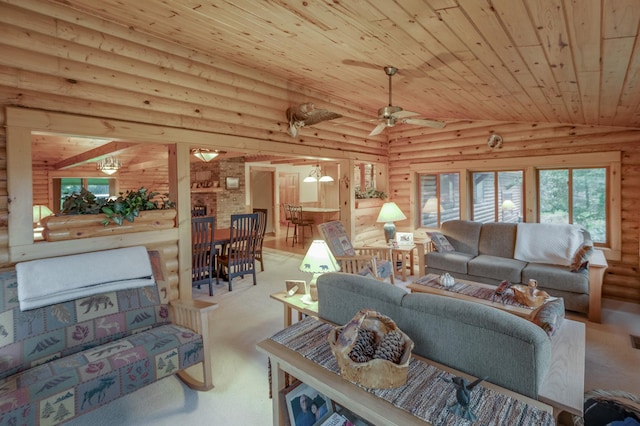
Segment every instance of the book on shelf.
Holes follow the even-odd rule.
[[[335,412],[322,423],[321,422],[321,426],[355,426],[349,420],[340,414],[336,412]]]

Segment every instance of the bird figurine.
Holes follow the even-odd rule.
[[[286,111],[286,115],[289,125],[287,132],[291,137],[297,137],[299,128],[306,126],[310,126],[321,122],[341,117],[343,115],[323,109],[316,109],[313,103],[304,103],[297,106],[291,106]]]
[[[457,402],[449,408],[453,413],[462,417],[472,422],[477,420],[477,416],[470,410],[469,406],[471,398],[471,392],[475,386],[476,386],[488,378],[487,377],[479,378],[470,384],[462,377],[457,376],[452,379],[444,379],[451,382],[456,386],[456,396]]]

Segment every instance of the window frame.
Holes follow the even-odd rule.
[[[525,222],[534,223],[538,222],[538,183],[536,178],[538,169],[565,168],[606,167],[608,171],[607,184],[610,189],[607,200],[607,209],[608,215],[607,224],[610,240],[606,246],[597,247],[602,250],[608,260],[621,260],[622,249],[621,244],[621,151],[606,151],[602,152],[564,155],[547,155],[512,158],[452,161],[429,163],[414,163],[409,166],[412,173],[412,192],[411,196],[415,204],[419,204],[419,195],[417,189],[420,174],[449,173],[459,173],[460,179],[460,219],[465,220],[471,220],[471,199],[473,187],[470,183],[471,177],[471,172],[498,171],[520,169],[524,171],[523,192],[525,209],[523,213]],[[415,207],[411,212],[411,221],[417,229],[422,229]]]

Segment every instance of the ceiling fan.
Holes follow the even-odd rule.
[[[420,118],[412,118],[421,115],[418,113],[404,110],[398,106],[393,106],[392,101],[392,77],[397,73],[398,69],[391,66],[385,66],[384,70],[389,78],[389,102],[388,106],[383,107],[378,110],[378,119],[379,123],[371,132],[368,136],[374,136],[380,134],[385,128],[394,126],[397,124],[409,124],[437,128],[442,128],[446,125],[442,121]]]

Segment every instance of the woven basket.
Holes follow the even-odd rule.
[[[397,328],[395,322],[388,317],[372,310],[363,309],[357,313],[351,321],[344,326],[335,328],[329,333],[328,341],[340,369],[341,377],[369,388],[394,388],[404,385],[407,380],[408,366],[414,344],[412,340],[403,332]],[[401,333],[403,350],[399,364],[383,359],[374,359],[358,364],[348,356],[355,344],[359,328],[375,331],[375,344],[380,342],[385,334],[391,331],[396,330]]]

